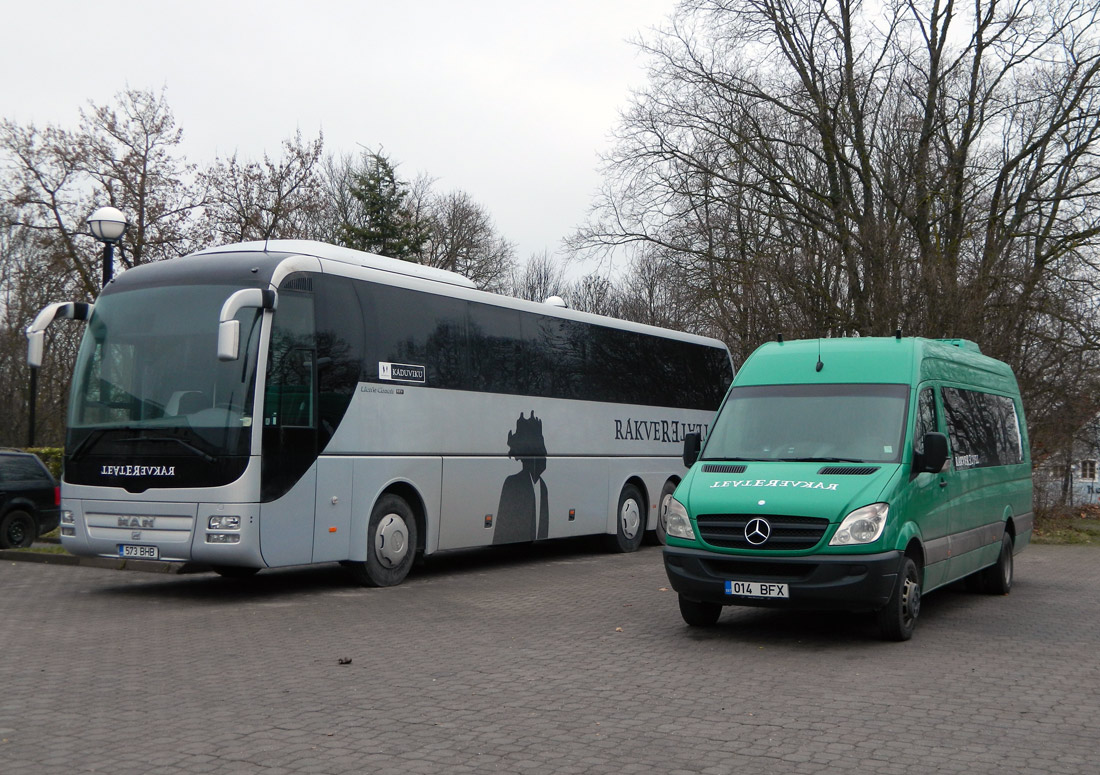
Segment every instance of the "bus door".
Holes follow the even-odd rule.
[[[317,424],[317,365],[313,294],[284,287],[280,289],[270,341],[263,409],[261,484],[261,551],[267,565],[274,566],[310,563],[313,557],[314,518],[316,494]]]

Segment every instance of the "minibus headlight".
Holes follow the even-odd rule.
[[[695,540],[696,538],[685,507],[674,498],[670,498],[666,518],[666,532],[668,536],[689,540]]]
[[[829,545],[833,546],[863,544],[871,543],[880,537],[884,529],[889,508],[887,503],[877,503],[854,510],[846,516],[838,528]]]

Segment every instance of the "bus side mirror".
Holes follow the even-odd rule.
[[[236,291],[227,298],[222,307],[219,318],[217,354],[220,361],[236,361],[239,357],[240,323],[235,318],[240,309],[251,308],[274,310],[277,305],[277,296],[275,291],[250,288]]]
[[[239,354],[239,337],[240,325],[238,320],[234,319],[219,322],[217,352],[219,360],[224,361],[238,360]]]
[[[25,332],[28,342],[27,362],[31,368],[39,368],[42,364],[44,356],[44,337],[45,331],[53,321],[60,318],[85,321],[89,319],[93,308],[92,304],[81,302],[60,302],[47,305],[38,314],[35,319]]]
[[[683,462],[686,467],[690,468],[698,459],[701,446],[701,435],[698,433],[687,433],[684,438]]]
[[[27,331],[28,346],[27,363],[32,368],[37,368],[41,366],[44,358],[44,331]]]
[[[948,459],[948,445],[947,438],[944,434],[936,432],[926,433],[923,439],[924,452],[918,457],[918,472],[939,473]]]

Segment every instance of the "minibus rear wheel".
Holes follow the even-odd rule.
[[[686,624],[693,627],[711,627],[716,624],[721,614],[722,606],[717,603],[696,601],[688,599],[681,595],[679,595],[679,606],[681,615]]]
[[[888,603],[878,612],[877,617],[881,636],[884,640],[905,641],[911,638],[920,611],[921,599],[921,588],[920,573],[915,561],[906,555],[903,559],[894,590]]]
[[[1006,531],[1002,537],[1001,549],[997,563],[981,571],[981,578],[984,589],[988,594],[997,595],[1007,595],[1011,589],[1013,577],[1013,554],[1014,544],[1011,534]]]

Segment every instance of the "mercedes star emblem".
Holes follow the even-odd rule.
[[[746,539],[750,544],[756,545],[760,545],[767,541],[771,533],[771,526],[764,518],[754,518],[747,523],[744,531]]]

